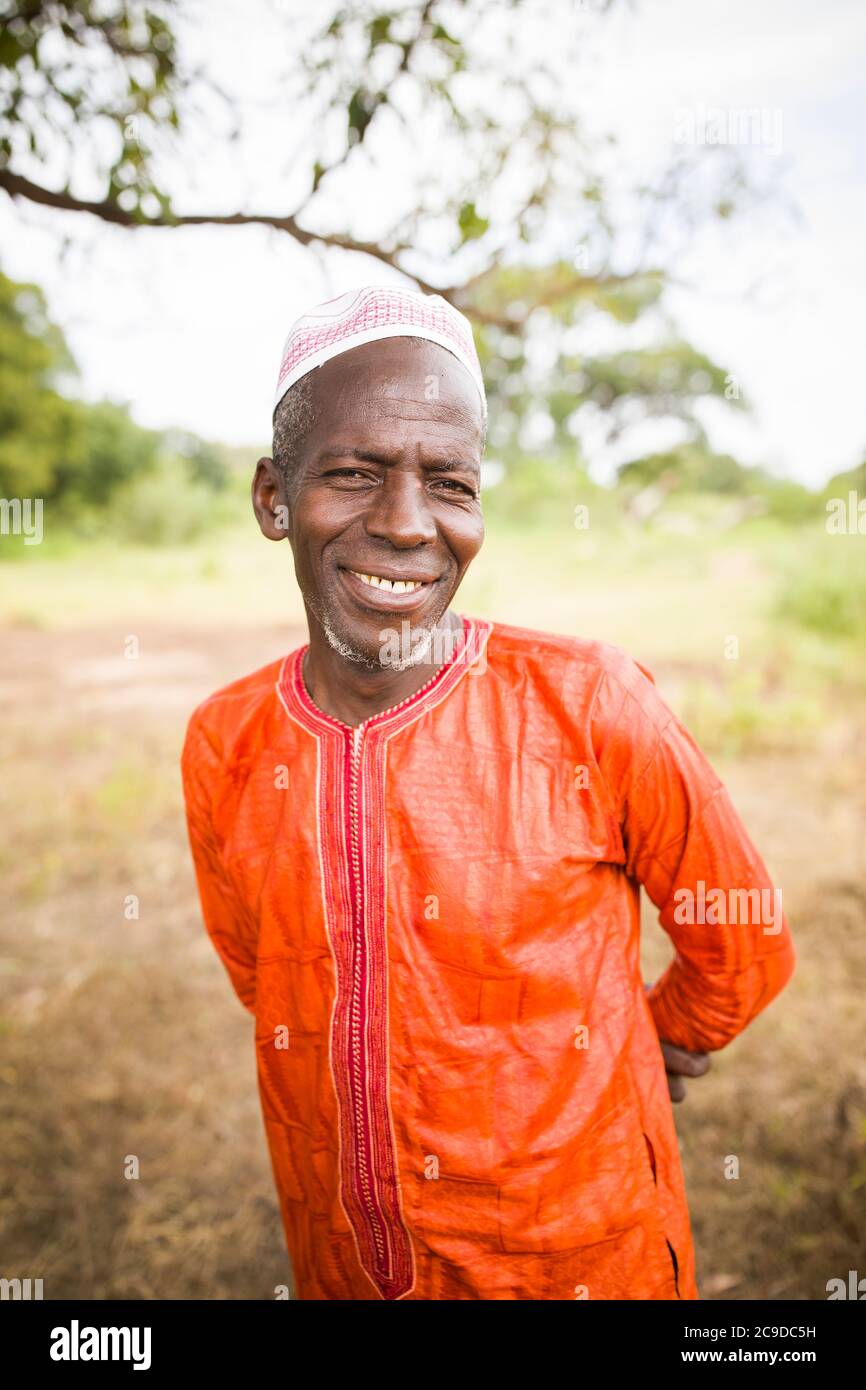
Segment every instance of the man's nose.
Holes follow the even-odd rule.
[[[397,548],[407,548],[434,541],[437,533],[423,480],[416,475],[395,468],[387,473],[382,486],[374,492],[366,518],[366,529],[369,535],[388,541]]]

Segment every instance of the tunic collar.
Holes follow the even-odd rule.
[[[445,699],[482,655],[493,626],[488,620],[461,615],[462,628],[449,654],[430,680],[401,702],[377,713],[353,728],[322,711],[313,701],[303,681],[303,663],[309,643],[289,654],[282,664],[277,682],[277,694],[287,713],[310,732],[316,735],[335,732],[354,734],[372,728],[385,728],[392,733],[412,722]]]

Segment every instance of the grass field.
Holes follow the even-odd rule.
[[[207,534],[187,547],[138,548],[100,537],[88,543],[51,538],[0,566],[4,843],[0,1195],[3,1276],[42,1277],[47,1298],[269,1298],[288,1275],[259,1111],[250,1020],[236,1001],[201,925],[182,818],[177,759],[187,717],[199,698],[305,640],[288,549],[259,540],[250,521]],[[456,607],[501,621],[613,640],[650,667],[661,690],[707,747],[782,891],[798,949],[798,972],[780,999],[724,1052],[676,1112],[697,1245],[699,1284],[704,1298],[824,1299],[827,1279],[866,1268],[866,1055],[863,1044],[863,992],[866,981],[866,746],[863,643],[848,618],[835,622],[834,595],[862,586],[864,540],[758,524],[723,531],[706,518],[687,531],[630,528],[609,517],[578,533],[568,518],[542,529],[495,523]],[[646,978],[656,975],[669,955],[668,941],[646,913]],[[740,1158],[739,1180],[724,1179],[729,1154]],[[138,1182],[123,1177],[131,1154],[141,1163]],[[817,593],[827,615],[799,611]],[[129,894],[139,897],[139,919],[124,915]],[[131,635],[140,645],[137,660],[123,656]]]

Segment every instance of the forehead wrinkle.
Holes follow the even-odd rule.
[[[401,400],[366,399],[354,410],[327,410],[322,413],[316,432],[323,448],[339,447],[341,439],[347,452],[356,449],[378,450],[384,454],[404,451],[414,445],[434,450],[440,454],[477,454],[481,424],[479,420],[470,421],[462,409],[441,403],[418,403]],[[335,414],[346,417],[334,419]]]
[[[378,422],[402,433],[414,427],[425,434],[447,430],[451,433],[473,438],[478,432],[479,426],[467,419],[463,411],[451,407],[441,408],[435,411],[422,408],[417,410],[413,402],[394,403],[394,408],[378,408],[378,403],[372,403],[364,413],[364,423],[375,428]]]
[[[364,425],[375,431],[378,426],[397,433],[404,438],[415,429],[421,438],[429,440],[433,447],[447,452],[476,453],[483,430],[483,423],[479,416],[470,414],[463,402],[439,399],[433,402],[408,400],[404,397],[381,397],[365,402],[363,414]]]
[[[344,402],[355,414],[359,409],[366,415],[378,414],[388,419],[430,423],[463,420],[469,416],[480,415],[480,408],[475,412],[467,400],[459,395],[441,394],[434,399],[428,399],[424,394],[425,387],[419,383],[418,394],[407,392],[405,380],[399,382],[392,380],[383,382],[379,381],[367,385],[359,401],[353,401],[353,384],[348,383],[332,397],[332,402]]]
[[[383,340],[382,344],[370,344],[333,357],[314,372],[315,390],[318,386],[332,403],[345,395],[382,400],[414,399],[426,407],[442,407],[453,410],[469,409],[473,414],[483,415],[476,386],[469,372],[457,358],[437,345],[428,344],[409,348],[402,346],[399,338]],[[429,400],[425,395],[431,375],[439,384],[437,399]],[[436,371],[430,371],[431,360],[423,361],[426,346],[434,347]],[[374,347],[378,349],[374,354],[367,350]]]

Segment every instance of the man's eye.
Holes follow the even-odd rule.
[[[475,489],[469,485],[454,479],[443,478],[436,481],[436,485],[451,490],[455,490],[468,496],[473,497],[477,495]]]

